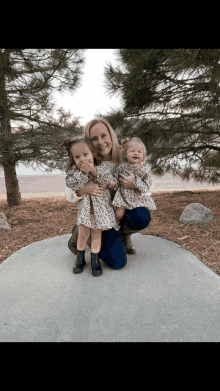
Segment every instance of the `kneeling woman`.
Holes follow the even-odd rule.
[[[151,220],[150,211],[144,207],[138,207],[131,210],[126,210],[123,218],[123,222],[119,231],[113,228],[102,232],[102,240],[101,244],[100,257],[110,268],[117,269],[123,268],[126,265],[127,261],[126,253],[135,253],[135,251],[132,247],[130,236],[134,233],[136,233],[148,226]],[[98,118],[89,122],[85,128],[85,135],[93,144],[99,157],[110,169],[111,173],[113,173],[113,169],[123,161],[122,153],[118,143],[117,136],[106,119]],[[94,195],[103,198],[105,189],[90,179],[80,190],[73,192],[74,197],[71,200],[71,202],[78,202],[86,194]],[[135,183],[135,175],[131,173],[127,176],[121,174],[119,180],[122,187],[129,189],[135,189],[141,195],[142,188],[140,188]],[[77,225],[73,226],[72,235],[68,243],[68,247],[73,253],[77,253],[77,242],[78,232]],[[110,191],[112,200],[115,193],[114,187]],[[68,181],[66,181],[66,185],[68,188]]]

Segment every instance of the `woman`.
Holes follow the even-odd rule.
[[[131,244],[131,234],[136,233],[145,228],[149,225],[151,218],[149,210],[144,207],[139,207],[132,210],[126,210],[123,218],[120,223],[120,233],[114,229],[102,232],[102,244],[100,254],[100,258],[110,267],[114,269],[119,269],[125,266],[127,262],[124,246],[125,246],[126,253],[132,254],[136,253]],[[117,137],[107,120],[100,118],[96,118],[88,123],[85,128],[85,136],[89,138],[93,144],[99,156],[109,167],[111,171],[122,159],[121,151],[118,142]],[[92,181],[88,181],[83,188],[74,193],[73,193],[71,201],[76,202],[82,198],[84,194],[88,194],[102,197],[104,194],[104,189],[100,186]],[[128,176],[121,174],[119,181],[124,188],[132,188],[138,191],[140,190],[134,184],[135,177],[132,173],[128,172]],[[76,246],[77,242],[78,230],[77,225],[73,226],[72,235],[68,243],[68,246],[71,251],[76,254],[77,250]],[[111,193],[112,199],[114,195],[113,189]]]

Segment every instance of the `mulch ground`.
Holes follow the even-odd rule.
[[[176,243],[180,246],[190,251],[196,256],[213,271],[220,276],[220,190],[212,191],[184,191],[153,193],[152,197],[158,209],[150,212],[152,219],[150,225],[142,231],[142,234],[151,235],[170,240]],[[37,198],[35,199],[22,199],[22,203],[19,206],[9,207],[6,201],[0,201],[0,212],[4,213],[12,229],[5,232],[0,232],[0,264],[16,251],[27,245],[41,240],[71,233],[72,228],[76,221],[76,207],[65,199]],[[179,219],[184,209],[191,203],[199,203],[211,209],[214,213],[214,219],[203,227],[192,224],[180,224]]]

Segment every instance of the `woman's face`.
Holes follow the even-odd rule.
[[[111,160],[111,158],[112,142],[111,137],[107,128],[104,123],[97,123],[97,124],[93,126],[90,130],[90,139],[96,149],[105,161]]]

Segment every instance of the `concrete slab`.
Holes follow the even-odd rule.
[[[16,252],[0,265],[0,342],[166,342],[220,342],[220,277],[212,271],[190,252],[179,247],[173,242],[157,237],[138,234],[134,234],[131,239],[137,252],[135,255],[129,255],[126,267],[120,270],[112,270],[102,262],[103,274],[99,277],[92,277],[90,262],[90,249],[85,250],[87,264],[82,274],[74,275],[72,271],[76,256],[69,251],[67,244],[70,235],[59,236],[31,244]]]

